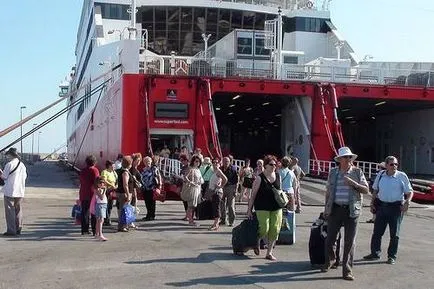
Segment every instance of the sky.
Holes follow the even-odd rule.
[[[0,66],[0,131],[20,120],[20,106],[27,106],[23,111],[24,116],[29,115],[55,101],[58,97],[59,85],[75,63],[76,32],[80,18],[83,0],[23,0],[19,1],[2,1],[0,8]],[[373,55],[373,61],[413,61],[434,62],[434,37],[430,35],[434,22],[434,1],[430,0],[409,1],[399,0],[332,0],[330,7],[331,18],[340,33],[349,43],[361,60],[366,55]],[[66,143],[65,115],[41,129],[41,133],[34,133],[33,152],[37,152],[39,137],[40,153],[50,152]],[[66,103],[62,104],[22,126],[24,133],[28,132],[35,123],[40,123],[64,107]],[[20,129],[0,138],[0,150],[19,137]],[[32,152],[32,137],[30,136],[22,142],[24,152]],[[20,144],[13,145],[20,150]]]

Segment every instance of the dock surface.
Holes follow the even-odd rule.
[[[137,222],[138,229],[127,233],[116,233],[115,226],[103,229],[109,241],[100,243],[90,236],[81,236],[79,226],[75,225],[71,217],[71,210],[77,196],[77,176],[55,162],[40,162],[28,168],[29,176],[24,207],[24,227],[21,237],[0,237],[0,288],[153,288],[265,288],[406,288],[434,288],[433,261],[434,232],[431,228],[434,217],[434,206],[413,204],[405,218],[402,225],[397,265],[386,265],[386,256],[375,262],[362,261],[362,257],[368,253],[373,225],[365,222],[370,217],[369,208],[365,207],[360,220],[354,269],[355,281],[351,282],[342,280],[341,268],[324,273],[311,269],[308,252],[308,243],[311,225],[323,209],[324,184],[304,181],[302,195],[304,205],[302,213],[296,215],[296,243],[290,246],[284,245],[277,246],[275,250],[276,262],[265,260],[265,251],[258,257],[250,251],[243,257],[233,256],[231,245],[231,227],[222,227],[220,232],[211,232],[207,230],[212,221],[199,221],[200,227],[191,227],[181,220],[184,216],[182,202],[171,201],[157,204],[157,219],[152,222]],[[236,224],[245,218],[246,204],[237,204],[238,218]],[[383,238],[383,251],[386,252],[389,238],[387,232]],[[1,232],[5,231],[4,213],[0,213]],[[143,201],[138,202],[142,217],[146,210]]]

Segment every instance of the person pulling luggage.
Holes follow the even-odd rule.
[[[266,156],[264,159],[264,171],[254,181],[252,189],[252,196],[249,202],[247,214],[248,218],[252,218],[252,211],[254,206],[259,225],[258,240],[258,247],[254,249],[256,255],[260,255],[259,242],[262,238],[267,238],[268,243],[267,252],[265,258],[274,261],[278,259],[273,254],[273,249],[277,239],[278,238],[282,223],[282,209],[277,202],[274,195],[272,187],[273,186],[279,190],[281,187],[281,183],[279,175],[276,171],[277,163],[277,159],[273,156]]]

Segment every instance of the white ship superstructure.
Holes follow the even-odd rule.
[[[262,82],[269,80],[279,81],[289,89],[292,84],[300,86],[304,95],[286,95],[276,91],[275,111],[267,113],[265,108],[258,112],[260,119],[272,114],[282,118],[280,122],[267,119],[266,123],[257,127],[246,127],[243,119],[225,123],[227,116],[247,117],[245,112],[252,109],[249,103],[258,95],[266,99],[270,96],[263,92],[265,84],[252,93],[254,97],[243,99],[245,105],[242,109],[230,103],[243,95],[237,92],[216,95],[209,91],[214,106],[208,106],[222,147],[233,151],[235,139],[246,139],[242,131],[254,137],[263,134],[275,139],[278,147],[270,149],[279,154],[294,152],[300,156],[305,168],[319,154],[313,142],[315,118],[325,118],[326,114],[318,114],[315,101],[316,95],[308,95],[305,86],[332,82],[343,85],[331,114],[340,129],[339,118],[347,141],[363,160],[378,162],[386,155],[394,153],[404,160],[404,166],[416,173],[428,173],[434,169],[434,136],[425,117],[432,114],[429,91],[425,99],[420,99],[406,91],[401,95],[389,94],[388,87],[380,96],[378,86],[424,86],[428,88],[434,85],[434,65],[430,63],[386,63],[374,62],[367,58],[360,59],[332,22],[329,9],[330,0],[319,1],[297,0],[252,0],[236,1],[192,0],[184,2],[177,0],[85,0],[77,35],[76,64],[71,73],[70,90],[79,92],[70,97],[69,103],[79,103],[68,111],[67,131],[69,159],[81,159],[87,152],[99,155],[101,161],[115,157],[118,152],[129,151],[132,146],[143,152],[150,147],[151,140],[163,139],[176,144],[187,143],[194,147],[210,126],[199,132],[199,126],[187,130],[187,120],[171,119],[170,113],[175,112],[177,116],[198,116],[200,110],[191,110],[196,101],[190,92],[191,104],[178,106],[180,91],[185,88],[179,82],[189,77],[188,89],[207,79],[257,79]],[[132,121],[126,102],[133,106],[141,105],[143,118],[133,119],[142,122],[138,128],[139,138],[125,138],[125,123]],[[156,98],[165,94],[156,81],[149,80],[154,75],[172,77],[167,93],[166,103],[154,103]],[[392,124],[400,122],[404,113],[409,119],[422,122],[419,131],[404,132]],[[353,84],[367,86],[361,90],[362,96],[349,94]],[[331,147],[325,150],[326,160],[333,151],[331,143],[341,137],[328,136]],[[172,135],[178,133],[183,136],[175,140],[164,134]],[[414,104],[412,98],[425,101]],[[366,132],[366,126],[375,128]],[[100,93],[100,85],[105,85]]]

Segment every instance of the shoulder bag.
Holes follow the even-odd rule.
[[[267,180],[267,182],[269,182],[271,186],[272,192],[273,190],[274,197],[277,203],[281,208],[285,208],[289,201],[288,197],[285,192],[284,192],[280,189],[277,188]],[[280,178],[280,176],[278,172],[276,172],[276,179],[279,178]],[[264,175],[265,179],[267,178]]]
[[[17,169],[21,163],[21,161],[20,159],[16,167],[10,172],[8,177],[14,173]],[[0,179],[0,186],[4,186],[5,185],[5,181],[1,178]]]

